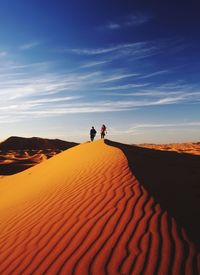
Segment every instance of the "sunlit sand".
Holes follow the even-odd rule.
[[[192,143],[179,143],[161,144],[142,144],[139,146],[146,148],[161,150],[168,151],[173,151],[181,153],[185,153],[197,155],[200,155],[200,142]]]
[[[155,199],[135,177],[129,167],[127,159],[121,150],[114,146],[110,146],[100,140],[93,143],[89,142],[76,146],[57,155],[35,166],[15,175],[0,177],[0,274],[120,274],[196,274],[199,270],[199,256],[193,242],[188,239],[187,232],[177,222],[174,218],[164,211]]]

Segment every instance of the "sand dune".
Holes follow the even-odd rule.
[[[68,149],[77,145],[77,143],[69,142],[57,139],[47,139],[35,137],[31,138],[11,137],[0,143],[0,175],[11,175],[25,170],[63,151],[64,150]]]
[[[170,151],[174,151],[180,153],[185,153],[197,155],[200,155],[200,142],[195,142],[197,143],[179,143],[161,144],[140,144],[141,147],[153,149],[159,150]]]
[[[48,149],[54,149],[65,150],[74,146],[78,144],[77,143],[64,141],[59,139],[49,139],[37,137],[28,138],[13,136],[11,136],[4,141],[0,143],[0,150],[6,151],[11,150],[26,150],[24,149],[33,150],[38,150],[43,149],[41,150]]]
[[[59,150],[53,150],[49,149],[51,150],[24,150],[16,151],[12,150],[7,152],[1,152],[0,155],[0,175],[11,175],[26,170],[26,169],[36,165],[36,164],[40,163],[56,154],[62,152]]]
[[[92,143],[86,143],[67,150],[40,164],[18,174],[0,178],[0,274],[122,274],[175,274],[197,274],[200,269],[199,256],[193,243],[189,240],[184,228],[180,227],[176,220],[160,207],[158,203],[149,193],[144,186],[139,183],[129,168],[127,159],[120,149],[106,145],[102,140]]]
[[[143,186],[147,189],[148,193],[154,197],[156,201],[160,203],[162,209],[168,211],[176,220],[181,225],[186,229],[190,237],[197,246],[200,252],[200,219],[197,218],[200,214],[200,156],[189,154],[182,154],[175,152],[164,151],[152,149],[143,148],[136,146],[130,146],[114,142],[106,141],[107,144],[120,148],[124,153],[128,160],[129,166],[132,172]]]

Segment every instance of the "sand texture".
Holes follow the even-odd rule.
[[[152,274],[175,274],[198,274],[200,270],[199,255],[193,242],[189,239],[186,231],[167,211],[162,209],[158,202],[136,178],[128,166],[128,161],[123,152],[113,142],[110,146],[101,141],[79,145],[63,152],[29,169],[17,174],[0,178],[0,274],[83,274],[100,274],[143,274],[147,275]]]

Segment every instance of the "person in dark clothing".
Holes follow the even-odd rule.
[[[93,141],[96,134],[96,131],[93,125],[90,131],[90,137],[91,141]]]
[[[101,139],[104,139],[106,132],[106,126],[103,124],[101,128]]]

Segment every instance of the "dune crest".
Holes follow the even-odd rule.
[[[102,140],[92,143],[86,143],[67,150],[36,166],[15,175],[0,178],[0,274],[135,274],[199,274],[199,259],[193,243],[189,240],[184,229],[179,227],[174,218],[168,215],[132,174],[125,156],[120,149],[107,145]]]

